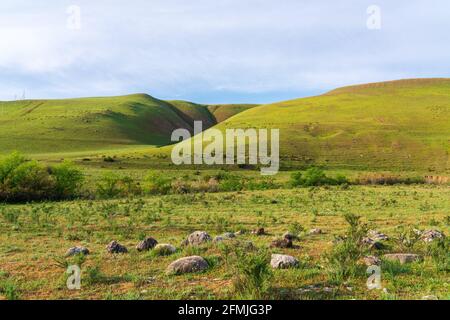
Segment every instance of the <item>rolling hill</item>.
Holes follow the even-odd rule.
[[[123,155],[142,156],[142,151],[147,155],[168,155],[171,149],[170,136],[174,129],[185,128],[192,131],[194,120],[202,120],[205,128],[213,127],[222,130],[229,128],[280,128],[280,150],[282,166],[296,168],[311,165],[323,165],[331,168],[409,170],[450,172],[450,79],[410,79],[345,87],[333,90],[322,95],[263,105],[205,105],[184,101],[163,101],[144,94],[115,97],[56,100],[28,100],[9,102],[0,102],[0,154],[18,150],[28,154],[58,154],[71,153],[81,157],[86,153],[102,152]],[[148,146],[165,147],[152,149]]]
[[[172,131],[178,128],[185,128],[192,131],[194,120],[201,120],[206,128],[210,127],[227,118],[254,105],[230,105],[219,108],[182,101],[165,101],[157,99],[145,94],[136,94],[127,96],[52,100],[25,100],[9,102],[0,102],[0,153],[6,153],[15,150],[30,154],[76,152],[106,150],[128,148],[134,146],[159,146],[169,144]],[[221,111],[230,107],[229,111]]]
[[[330,167],[396,169],[443,171],[450,171],[450,79],[412,79],[353,86],[337,89],[322,95],[260,106],[238,114],[215,126],[222,130],[229,128],[280,128],[280,152],[282,164],[286,167],[292,166],[319,165]]]

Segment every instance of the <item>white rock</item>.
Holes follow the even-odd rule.
[[[297,258],[288,255],[276,254],[272,254],[271,259],[271,264],[272,268],[279,269],[284,269],[296,267],[298,266],[299,262]]]

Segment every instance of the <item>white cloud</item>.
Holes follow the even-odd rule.
[[[366,9],[372,2],[349,0],[339,2],[286,0],[282,1],[196,0],[189,1],[175,0],[131,0],[125,3],[117,0],[40,1],[2,0],[0,7],[0,99],[9,99],[12,91],[21,92],[24,88],[34,97],[61,97],[118,94],[145,92],[164,98],[177,97],[215,102],[230,102],[247,94],[250,99],[276,99],[286,95],[294,97],[313,92],[319,92],[348,84],[408,77],[433,76],[448,76],[450,47],[448,11],[450,6],[446,0],[436,0],[432,5],[423,1],[377,1],[382,10],[382,30],[376,31],[366,29]],[[81,7],[82,30],[66,29],[67,7],[75,4]]]

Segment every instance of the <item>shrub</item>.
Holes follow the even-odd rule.
[[[20,297],[18,288],[15,282],[14,282],[10,280],[0,281],[0,292],[4,294],[5,298],[8,300],[20,300]]]
[[[84,180],[84,175],[79,169],[74,166],[72,162],[68,161],[64,161],[62,164],[55,166],[51,169],[53,175],[55,179],[55,187],[56,193],[58,198],[69,198],[74,196],[78,191],[82,184]]]
[[[342,175],[340,175],[335,178],[328,177],[322,169],[316,167],[312,167],[304,172],[295,172],[291,174],[291,178],[290,182],[293,187],[308,187],[328,185],[337,185],[348,184],[348,181],[346,177]]]
[[[141,190],[139,186],[132,178],[128,177],[123,177],[113,173],[106,173],[97,184],[97,193],[99,197],[104,198],[110,198],[123,197],[135,195],[140,194]]]
[[[0,201],[13,202],[22,202],[48,200],[58,200],[70,198],[75,196],[77,191],[81,187],[83,180],[83,176],[81,172],[68,162],[53,167],[46,167],[34,160],[29,161],[19,153],[15,152],[0,161]]]
[[[236,251],[236,257],[235,272],[236,276],[234,280],[234,289],[240,298],[253,299],[263,299],[266,295],[267,292],[270,287],[273,274],[269,266],[269,253],[265,250],[261,250],[254,252],[250,252],[239,247]]]
[[[23,159],[23,162],[18,161],[17,155],[12,155],[12,157],[4,162],[5,166],[2,169],[2,182],[0,186],[0,198],[7,202],[20,202],[35,201],[54,198],[55,183],[47,169],[35,161],[25,162]]]
[[[152,171],[145,177],[144,182],[144,191],[151,194],[167,194],[171,189],[171,179],[162,175]]]
[[[444,238],[442,239],[438,239],[431,242],[427,248],[427,254],[431,257],[435,264],[437,269],[440,271],[449,272],[450,270],[450,238]]]
[[[327,264],[328,273],[330,280],[339,283],[349,278],[357,275],[360,270],[357,262],[363,257],[365,250],[362,245],[362,239],[367,233],[367,225],[360,223],[360,217],[352,214],[346,214],[344,217],[348,225],[347,231],[341,242],[337,243],[325,257]]]
[[[26,161],[25,157],[17,152],[13,152],[12,154],[6,157],[0,161],[0,184],[4,184],[6,180],[15,169],[22,164],[26,162]]]
[[[388,173],[367,173],[358,177],[355,182],[356,184],[365,185],[385,185],[406,184],[408,185],[413,184],[420,184],[425,183],[425,179],[421,177],[401,177],[401,176]]]
[[[227,173],[223,173],[219,178],[218,176],[219,186],[219,190],[223,192],[240,191],[244,188],[244,179],[236,175],[229,174]]]

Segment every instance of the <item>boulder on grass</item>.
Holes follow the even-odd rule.
[[[364,237],[361,242],[362,242],[362,244],[366,245],[369,249],[373,249],[380,250],[384,248],[384,245],[380,242],[377,241],[373,239],[368,237]]]
[[[445,237],[443,233],[437,230],[429,230],[422,232],[420,236],[420,239],[428,243],[438,239],[442,239]]]
[[[110,253],[116,254],[117,253],[127,253],[128,251],[126,247],[120,244],[116,241],[112,241],[107,245],[106,250]]]
[[[139,251],[147,251],[154,248],[158,243],[155,239],[151,237],[147,237],[142,241],[137,244],[136,249]]]
[[[206,243],[212,241],[211,237],[207,232],[203,231],[196,231],[191,234],[182,242],[182,246],[198,246]]]
[[[215,237],[213,241],[216,242],[221,242],[223,241],[232,239],[236,237],[234,233],[226,232],[228,233],[225,233],[221,235]]]
[[[295,268],[299,265],[299,261],[296,258],[289,255],[276,254],[272,254],[271,259],[271,264],[272,268],[279,269]]]
[[[297,239],[298,239],[297,235],[294,234],[290,232],[285,232],[282,237],[285,239],[292,241],[296,240]]]
[[[88,255],[90,253],[88,249],[84,247],[78,246],[70,248],[66,251],[66,252],[65,256],[68,257],[80,254],[84,255]]]
[[[375,256],[366,256],[362,258],[363,263],[367,266],[371,266],[373,265],[380,266],[381,264],[381,259]]]
[[[199,256],[190,256],[188,257],[181,258],[173,262],[167,267],[166,272],[169,275],[177,275],[181,274],[201,272],[206,270],[209,266],[206,260]]]
[[[170,255],[176,252],[176,248],[173,246],[169,244],[158,244],[154,247],[153,252],[154,252],[158,255],[163,256]]]
[[[385,241],[389,240],[389,237],[387,235],[380,232],[376,230],[369,230],[367,234],[368,237],[376,241]]]
[[[254,230],[251,233],[255,235],[260,236],[265,235],[266,233],[264,228],[258,228]]]
[[[292,240],[288,240],[290,239],[282,238],[284,239],[276,239],[272,241],[270,247],[275,248],[293,248],[293,244]]]

